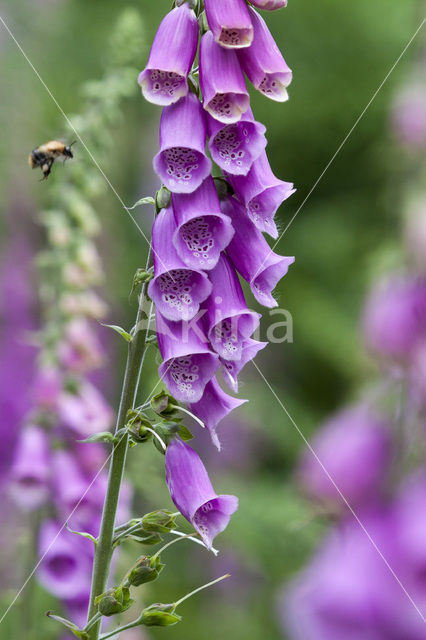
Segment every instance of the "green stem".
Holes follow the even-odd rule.
[[[126,433],[113,448],[109,471],[108,485],[103,510],[100,532],[95,552],[93,568],[90,602],[88,614],[88,622],[92,619],[97,611],[95,603],[95,598],[106,590],[113,550],[113,539],[116,514],[128,447],[128,437]],[[125,373],[116,425],[116,433],[125,426],[128,409],[133,409],[135,405],[139,380],[146,348],[147,328],[142,328],[143,312],[140,302],[136,319],[134,336],[128,347],[128,353]],[[101,621],[99,621],[88,631],[89,640],[99,640]],[[144,299],[145,288],[143,286],[140,301]]]
[[[197,593],[216,584],[221,581],[230,577],[231,577],[230,574],[226,574],[210,582],[199,587],[186,595],[174,603],[175,607],[176,607],[186,600],[188,599]]]
[[[101,636],[100,640],[106,640],[119,634],[122,633],[122,632],[141,625],[141,621],[139,617],[138,619],[121,627],[119,627],[112,631],[108,633]]]
[[[174,544],[180,541],[191,537],[191,534],[188,534],[181,537],[175,538],[173,539],[167,543],[154,554],[151,558],[151,562],[155,560],[165,549]]]

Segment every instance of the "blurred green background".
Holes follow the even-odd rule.
[[[410,70],[416,51],[413,45],[401,61],[280,242],[276,252],[296,256],[296,263],[279,286],[279,304],[293,315],[294,343],[270,346],[256,358],[259,367],[304,435],[308,438],[321,420],[336,408],[356,397],[375,375],[375,366],[360,348],[359,315],[368,284],[398,244],[399,196],[395,185],[404,178],[399,149],[389,132],[389,111],[392,97]],[[169,630],[149,631],[148,637],[254,640],[283,638],[275,613],[277,589],[300,568],[324,532],[326,524],[299,495],[292,481],[295,462],[305,443],[254,367],[249,364],[242,375],[241,396],[251,400],[220,428],[225,451],[219,455],[197,438],[217,491],[239,495],[240,507],[227,530],[215,543],[222,550],[218,560],[184,542],[167,553],[168,564],[160,580],[143,592],[144,601],[171,601],[201,583],[230,569],[233,579],[185,604],[182,623]],[[294,75],[289,102],[281,106],[253,93],[252,102],[255,114],[268,128],[268,154],[275,174],[297,186],[297,192],[278,213],[282,230],[293,217],[420,22],[417,1],[361,0],[357,2],[293,0],[286,10],[264,15]],[[0,0],[0,14],[67,115],[80,111],[82,84],[104,75],[113,28],[124,7],[133,7],[142,19],[144,44],[134,65],[143,69],[157,24],[170,6],[169,0],[117,2],[110,0]],[[35,222],[48,199],[49,185],[26,166],[30,149],[49,139],[63,137],[66,130],[62,114],[0,22],[0,191],[2,243],[6,246],[11,227],[31,237],[35,250],[43,247],[44,237]],[[143,101],[135,79],[134,93],[125,104],[120,124],[104,134],[113,137],[113,153],[97,160],[127,205],[159,188],[150,163],[156,149],[160,109]],[[107,279],[101,294],[111,306],[107,322],[130,327],[136,312],[136,301],[128,299],[134,271],[145,262],[147,245],[110,189],[95,204],[103,226],[99,244]],[[138,447],[130,453],[129,475],[137,488],[136,513],[171,504],[163,480],[162,458]],[[51,597],[35,587],[33,609],[37,638],[54,638],[57,629],[42,616],[53,605]],[[116,403],[125,354],[120,343],[109,366],[115,375]],[[22,581],[19,569],[16,576],[4,585],[0,602],[4,609]],[[156,380],[156,362],[150,357],[144,374],[142,394],[148,394]],[[20,614],[17,605],[0,628],[0,638],[9,638],[14,618]],[[149,233],[150,211],[139,207],[132,213],[145,231]],[[126,558],[135,558],[140,550],[123,546]],[[62,167],[57,166],[50,180],[61,181]],[[79,143],[75,147],[75,163],[85,151]],[[264,331],[271,320],[264,313]],[[17,212],[23,210],[22,220],[16,220]]]

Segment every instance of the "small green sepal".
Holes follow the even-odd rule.
[[[69,527],[68,523],[65,523],[66,530],[73,534],[91,540],[94,544],[96,547],[97,543],[97,538],[90,534],[86,532],[82,532],[74,530]]]
[[[154,556],[152,559],[148,556],[141,556],[138,560],[134,567],[130,571],[126,577],[126,582],[131,586],[137,587],[143,584],[156,580],[165,565],[161,563],[160,558]]]
[[[166,510],[157,510],[143,516],[141,522],[142,528],[146,531],[160,533],[167,533],[176,528],[176,514],[174,514],[170,511]]]
[[[99,432],[87,438],[82,440],[78,440],[77,442],[84,443],[97,443],[102,442],[100,443],[116,444],[117,438],[110,432],[104,431],[106,432]]]
[[[130,598],[130,591],[128,587],[122,586],[109,589],[95,599],[95,604],[102,615],[108,617],[121,613],[129,609],[135,601]]]
[[[155,205],[155,200],[154,198],[150,196],[151,197],[144,197],[135,202],[131,207],[126,207],[127,210],[132,210],[140,206],[147,204],[151,205]]]
[[[146,442],[152,438],[152,433],[153,427],[149,420],[145,418],[142,414],[132,410],[129,410],[127,414],[127,420],[126,429],[131,439],[135,443],[142,443]]]
[[[100,324],[105,327],[113,330],[123,337],[127,342],[131,342],[133,338],[131,334],[123,329],[123,328],[117,325],[112,325],[101,323]]]
[[[155,603],[143,610],[141,617],[141,624],[148,626],[171,626],[181,621],[182,617],[175,613],[174,613],[176,606],[174,603],[170,604]]]
[[[88,634],[77,626],[77,625],[66,619],[60,616],[55,615],[52,611],[47,611],[46,616],[55,621],[61,624],[72,632],[74,635],[82,640],[88,640],[89,638]]]
[[[171,193],[164,185],[157,191],[155,201],[157,211],[159,211],[170,206],[171,198]]]
[[[163,416],[174,416],[178,410],[176,408],[177,402],[171,395],[163,391],[158,394],[152,398],[151,403],[151,407],[156,414]]]

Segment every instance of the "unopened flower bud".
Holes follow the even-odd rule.
[[[141,415],[133,411],[129,411],[127,415],[128,419],[126,426],[126,428],[131,438],[135,442],[140,443],[147,442],[152,436],[150,429],[152,429],[151,423],[145,418]]]
[[[170,206],[171,198],[171,192],[167,188],[163,186],[157,191],[156,196],[156,206],[157,210],[160,210],[166,208]]]
[[[167,533],[174,529],[176,525],[175,519],[175,515],[171,512],[167,510],[158,510],[147,514],[143,516],[141,523],[144,530],[147,531],[161,533]]]
[[[166,416],[171,416],[175,415],[176,411],[176,406],[177,402],[172,396],[164,392],[161,392],[152,398],[151,403],[151,407],[155,413],[159,415]]]
[[[149,582],[156,580],[164,566],[161,562],[159,557],[155,557],[155,561],[148,556],[142,556],[138,561],[134,567],[132,568],[127,577],[127,581],[129,585],[136,587]]]
[[[154,275],[152,271],[146,270],[142,268],[138,268],[134,276],[133,283],[133,288],[135,288],[142,284],[147,283],[151,280],[153,279]]]
[[[174,613],[175,608],[175,604],[166,604],[156,603],[146,608],[142,613],[141,619],[141,623],[147,626],[171,626],[182,620],[180,615]]]
[[[98,607],[99,612],[104,616],[111,616],[126,611],[133,604],[133,600],[130,597],[130,592],[128,587],[121,587],[111,588],[96,598],[95,603]]]

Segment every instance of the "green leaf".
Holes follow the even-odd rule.
[[[127,342],[131,342],[133,338],[131,334],[123,329],[123,328],[117,325],[112,325],[101,323],[99,323],[103,326],[109,328],[113,330],[122,336]]]
[[[84,443],[95,443],[102,442],[111,444],[115,444],[117,438],[110,432],[106,431],[104,432],[100,432],[92,435],[87,438],[82,440],[78,440],[77,442]]]
[[[190,430],[185,426],[183,425],[181,425],[179,431],[179,435],[183,441],[188,441],[192,439],[194,437]]]
[[[127,210],[132,210],[138,207],[146,204],[155,205],[155,199],[152,197],[144,197],[139,200],[132,206],[131,207],[127,207]]]
[[[66,619],[60,616],[54,615],[52,611],[47,611],[46,616],[55,621],[61,624],[71,631],[74,635],[82,640],[88,640],[89,638],[88,634],[84,631],[80,629],[77,625]]]
[[[94,543],[95,547],[97,544],[97,539],[92,535],[86,532],[82,532],[73,530],[68,526],[68,523],[66,523],[65,526],[68,531],[73,534],[86,538],[90,540]]]

